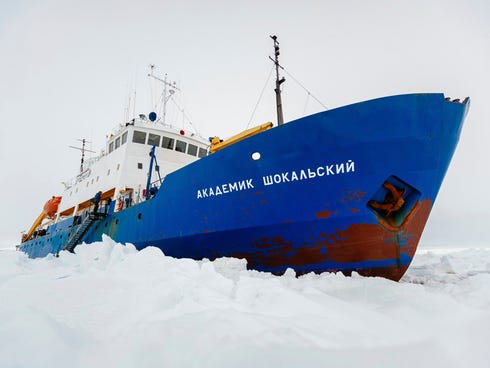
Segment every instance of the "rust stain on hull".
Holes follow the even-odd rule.
[[[330,217],[332,212],[328,210],[324,210],[326,211],[320,211],[316,213],[316,217],[321,219],[325,219]]]
[[[376,224],[353,224],[346,229],[332,234],[321,233],[316,239],[302,247],[295,245],[279,236],[272,238],[263,238],[254,245],[258,252],[251,254],[235,254],[234,257],[247,259],[248,267],[253,268],[263,266],[274,268],[301,267],[305,265],[319,265],[323,263],[331,263],[344,264],[373,261],[394,260],[398,265],[357,269],[329,269],[326,265],[324,269],[317,270],[314,272],[335,272],[340,271],[349,276],[353,271],[365,276],[378,276],[397,281],[401,278],[410,264],[401,265],[401,255],[412,259],[414,255],[421,235],[431,209],[432,202],[427,199],[421,201],[401,227],[393,230]]]
[[[347,191],[345,196],[341,198],[340,197],[340,202],[344,203],[355,202],[361,202],[366,193],[360,190],[355,190],[357,191]]]

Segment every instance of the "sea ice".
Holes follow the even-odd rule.
[[[281,277],[246,269],[246,261],[228,258],[197,261],[167,257],[159,249],[150,247],[138,252],[132,245],[121,245],[105,237],[102,242],[76,247],[77,254],[62,252],[59,258],[30,259],[21,252],[6,250],[0,251],[0,367],[7,367],[159,367],[163,366],[188,367],[292,367],[312,365],[318,366],[349,367],[360,365],[364,367],[489,367],[490,358],[490,249],[468,249],[454,252],[446,251],[418,252],[407,273],[399,283],[380,278],[346,277],[341,274],[305,275],[297,278],[291,269]]]

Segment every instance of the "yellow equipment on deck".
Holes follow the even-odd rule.
[[[37,227],[38,227],[47,216],[48,215],[44,212],[42,212],[37,218],[34,222],[31,227],[27,233],[22,235],[22,242],[29,240],[32,236]]]
[[[244,139],[272,128],[273,124],[271,121],[267,123],[263,124],[246,130],[227,139],[228,140],[221,141],[219,137],[214,137],[211,143],[210,152],[213,153],[217,151],[233,144]]]
[[[41,213],[36,219],[32,225],[27,233],[22,235],[22,242],[29,240],[32,236],[36,230],[42,223],[42,221],[46,218],[54,219],[56,213],[58,209],[59,204],[62,198],[61,196],[52,196],[52,198],[48,200],[45,204]]]

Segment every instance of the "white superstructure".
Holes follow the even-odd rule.
[[[65,183],[66,188],[63,194],[58,213],[67,216],[76,214],[79,205],[91,200],[98,191],[105,193],[114,189],[113,200],[117,200],[119,195],[130,192],[133,203],[143,200],[143,191],[146,187],[150,158],[149,151],[155,145],[155,153],[162,177],[198,159],[207,155],[209,143],[204,139],[192,133],[165,126],[160,123],[149,120],[142,115],[130,122],[120,126],[115,132],[108,137],[105,150],[97,157],[89,159],[85,162],[82,172],[70,181]],[[158,178],[155,172],[151,180],[154,181]]]

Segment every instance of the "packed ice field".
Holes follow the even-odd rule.
[[[380,278],[346,277],[341,274],[310,274],[299,277],[290,269],[282,276],[247,270],[245,261],[231,258],[197,261],[167,257],[158,249],[150,247],[138,252],[131,244],[121,245],[106,237],[102,242],[77,246],[75,255],[64,251],[58,258],[29,259],[24,253],[10,249],[0,250],[0,367],[304,367],[308,366],[349,367],[490,367],[490,248],[443,249],[418,252],[405,276],[399,283]]]

